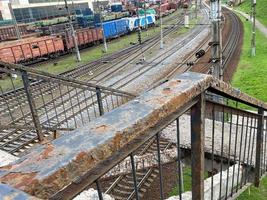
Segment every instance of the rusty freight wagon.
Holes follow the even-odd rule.
[[[0,60],[7,62],[14,63],[21,63],[25,64],[40,60],[40,58],[43,58],[52,57],[61,53],[64,51],[64,46],[62,38],[54,36],[44,36],[46,37],[33,38],[29,38],[16,41],[9,42],[3,43],[0,44]]]
[[[79,47],[83,48],[94,45],[95,44],[100,42],[103,38],[102,29],[100,28],[83,28],[85,29],[80,29],[76,31],[76,36]],[[71,49],[74,48],[74,44],[72,36],[70,32],[68,32],[64,35],[64,39],[65,47],[66,51]]]
[[[16,30],[14,26],[2,26],[4,27],[0,27],[0,41],[11,40],[17,39],[17,35]],[[31,36],[39,34],[38,33],[34,33],[36,32],[28,26],[30,25],[23,24],[18,26],[21,37],[26,37]]]

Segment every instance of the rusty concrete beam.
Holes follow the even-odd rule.
[[[28,194],[16,189],[11,187],[8,185],[0,183],[0,199],[7,200],[38,200],[38,198],[31,196]]]
[[[29,154],[23,157],[10,165],[0,168],[0,182],[8,184],[13,187],[40,198],[48,198],[63,188],[73,183],[79,183],[79,178],[90,172],[99,173],[100,165],[104,166],[111,163],[116,163],[128,155],[129,145],[133,143],[133,148],[139,143],[144,142],[138,137],[148,134],[150,131],[164,120],[183,108],[200,94],[212,86],[225,92],[229,91],[230,87],[226,84],[217,81],[212,76],[194,73],[185,73],[169,81],[150,91],[143,94],[134,100],[110,112],[78,129],[63,135],[51,142],[36,148]],[[243,94],[244,99],[248,97]],[[119,155],[115,156],[119,151]]]

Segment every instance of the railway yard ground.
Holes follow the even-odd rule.
[[[134,32],[129,35],[126,35],[107,42],[108,48],[108,52],[104,54],[103,48],[103,44],[99,44],[98,46],[85,49],[81,51],[81,55],[82,61],[78,63],[75,58],[75,54],[67,55],[61,58],[57,58],[43,63],[39,63],[31,66],[39,70],[40,70],[55,74],[60,74],[87,64],[93,61],[100,59],[104,59],[108,56],[116,52],[121,51],[126,48],[130,48],[132,46],[137,44],[138,33]],[[182,25],[178,25],[180,30],[171,31],[173,32],[163,39],[167,46],[171,43],[172,39],[177,37],[190,31],[194,26],[194,24],[201,19],[191,19],[189,28],[185,28],[184,29]],[[163,30],[168,29],[174,26],[178,21],[182,19],[183,11],[179,10],[163,18]],[[158,21],[155,27],[148,28],[148,30],[142,30],[141,35],[143,42],[147,40],[146,44],[150,42],[149,39],[155,37],[159,37],[160,29]],[[8,81],[0,80],[1,85],[4,91],[12,89]],[[148,54],[152,54],[159,51],[159,43],[155,48],[150,50]],[[23,84],[17,80],[14,80],[15,87]]]
[[[10,153],[10,161],[19,164],[4,166],[0,165],[0,180],[24,190],[39,197],[49,194],[54,199],[69,199],[68,194],[73,197],[82,191],[86,191],[77,196],[74,200],[99,199],[110,200],[138,199],[145,200],[166,199],[175,200],[182,196],[180,186],[191,197],[195,190],[193,177],[201,177],[211,185],[211,197],[206,192],[206,184],[203,196],[213,199],[214,191],[219,191],[220,198],[232,198],[233,190],[249,187],[236,199],[241,200],[249,199],[258,200],[266,199],[267,192],[267,177],[263,178],[258,188],[246,183],[256,176],[264,176],[267,166],[267,120],[264,116],[264,108],[255,115],[254,110],[267,102],[267,58],[267,39],[258,29],[256,33],[256,56],[251,57],[251,24],[240,15],[223,8],[224,20],[222,24],[222,50],[223,82],[215,81],[210,84],[210,90],[203,90],[206,79],[210,79],[212,50],[210,49],[211,33],[210,25],[206,23],[209,19],[208,6],[202,6],[198,13],[198,17],[194,19],[194,7],[190,9],[190,28],[184,28],[184,12],[179,10],[164,18],[163,22],[164,48],[160,48],[160,31],[159,22],[146,31],[142,30],[142,45],[137,44],[137,32],[108,41],[108,53],[103,53],[103,43],[81,51],[82,62],[77,63],[73,54],[32,65],[28,73],[29,89],[32,93],[19,87],[25,86],[25,68],[18,67],[23,76],[13,79],[9,77],[0,81],[1,87],[0,118],[11,130],[0,128],[0,160],[6,161]],[[94,139],[101,145],[100,137],[106,143],[89,155],[85,150],[94,145],[91,140],[83,145],[81,140],[88,127],[99,134]],[[127,156],[118,158],[116,165],[108,164],[109,160],[100,161],[109,153],[120,147],[129,140],[129,150],[124,146],[118,152],[128,152]],[[98,169],[102,175],[91,181],[98,174],[97,170],[92,172],[91,177],[75,168],[80,164],[84,169],[99,162],[101,167],[105,166],[110,170]],[[203,149],[196,149],[193,133],[199,129],[203,134]],[[38,143],[37,131],[29,125],[36,125],[36,116],[39,120],[39,128],[45,130],[44,141]],[[72,175],[72,170],[81,176],[76,176],[65,189],[55,191],[61,180],[65,184]],[[167,113],[189,96],[193,98],[177,111],[168,117]],[[191,162],[195,162],[195,154],[200,155],[197,151],[203,154],[203,166],[196,162],[196,169],[192,168]],[[39,182],[31,187],[20,187],[22,181],[32,181],[36,176]],[[193,85],[191,93],[187,91],[183,81],[192,78]],[[130,132],[141,134],[134,142],[124,136]],[[39,170],[31,161],[30,156],[37,160],[38,167],[48,160],[48,165]],[[52,165],[56,177],[52,187],[48,184],[52,174],[49,170]],[[82,153],[78,155],[63,146],[72,143],[71,148],[78,151],[82,148]],[[202,109],[202,95],[194,96],[201,89],[207,106]],[[194,115],[202,117],[205,125],[191,125],[198,122]],[[259,20],[267,26],[267,16],[259,13]],[[32,94],[36,110],[26,104]],[[249,6],[247,1],[239,7],[247,13]],[[196,59],[196,51],[205,50],[205,55]],[[172,88],[183,88],[175,94],[182,98],[175,99]],[[243,92],[259,100],[255,105]],[[161,87],[159,98],[150,91],[157,91],[157,87]],[[90,179],[90,185],[84,185],[84,176]],[[53,160],[52,153],[58,156],[63,162]],[[71,151],[71,156],[63,160],[65,152]],[[21,179],[18,172],[21,165],[24,171]],[[146,129],[135,127],[140,121]],[[223,179],[223,170],[227,171],[227,181]],[[229,172],[233,179],[228,189]],[[142,101],[145,107],[134,107]],[[264,0],[259,1],[259,6],[265,6]],[[262,153],[261,161],[258,161],[258,152]],[[180,181],[179,173],[182,173],[183,187]],[[262,128],[262,136],[260,136],[258,125]],[[265,143],[259,147],[260,138]],[[43,187],[47,189],[46,193],[39,189]],[[194,172],[200,168],[201,175]],[[149,138],[143,135],[152,132]],[[11,69],[16,69],[15,65],[9,65]],[[113,143],[117,146],[112,148],[109,142]],[[220,185],[216,189],[213,181]],[[38,193],[34,191],[33,187],[38,187]],[[15,173],[14,179],[7,178]],[[154,130],[153,123],[159,125]],[[138,141],[143,143],[133,147]],[[220,178],[214,180],[216,173]],[[259,167],[259,173],[253,169]],[[175,82],[168,82],[174,77]],[[173,102],[165,107],[166,102]],[[6,152],[1,157],[1,150]],[[113,130],[116,135],[112,139]],[[166,119],[160,118],[166,114]],[[143,97],[148,93],[150,97]],[[118,117],[126,124],[121,123]],[[75,185],[79,188],[77,193]],[[221,101],[218,97],[225,98]],[[31,169],[36,170],[31,174]],[[136,115],[132,108],[136,109]],[[261,122],[259,116],[263,116]],[[131,112],[126,114],[125,110]],[[16,179],[19,183],[17,187]],[[179,80],[175,80],[179,76]]]

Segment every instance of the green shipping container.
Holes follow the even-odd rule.
[[[146,10],[146,14],[152,14],[156,15],[156,13],[155,9],[151,8],[147,9]],[[138,9],[138,14],[141,15],[145,15],[145,10],[144,9],[140,9],[139,11]]]

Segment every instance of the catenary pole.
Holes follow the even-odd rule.
[[[252,12],[252,33],[251,48],[251,56],[255,56],[256,54],[256,31],[255,33],[256,29],[255,27],[256,19],[256,0],[251,0]]]
[[[76,35],[71,19],[71,17],[68,5],[67,0],[64,0],[65,4],[66,12],[67,10],[68,19],[71,31],[71,33],[74,43],[76,55],[77,61],[80,62],[81,60],[79,49],[77,40]]]
[[[21,39],[21,35],[19,29],[16,18],[15,17],[15,16],[11,3],[8,3],[9,10],[11,14],[11,15],[14,25],[16,33],[17,39]]]

